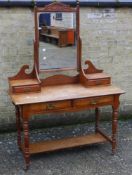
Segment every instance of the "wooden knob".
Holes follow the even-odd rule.
[[[50,103],[46,105],[46,108],[49,110],[54,109],[56,107],[51,103]]]
[[[97,101],[93,100],[91,101],[91,105],[96,105],[97,103]]]

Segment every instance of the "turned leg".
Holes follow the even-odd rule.
[[[113,107],[112,121],[112,153],[115,154],[115,151],[117,146],[116,135],[117,131],[118,119],[118,108]]]
[[[112,152],[114,155],[117,145],[116,137],[117,129],[118,119],[118,115],[119,101],[119,95],[115,95],[114,100],[114,105],[112,107],[113,111],[112,116]]]
[[[95,132],[97,133],[99,128],[99,124],[100,116],[100,112],[99,108],[95,108]]]
[[[20,114],[19,107],[17,106],[15,106],[16,114],[16,120],[17,134],[17,143],[20,150],[21,148],[21,127]]]
[[[29,123],[27,119],[23,119],[23,124],[24,138],[24,155],[26,166],[26,170],[27,170],[30,164],[30,160],[29,145]]]

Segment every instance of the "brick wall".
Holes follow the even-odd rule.
[[[130,8],[107,9],[103,8],[81,8],[81,35],[83,43],[82,54],[83,52],[83,60],[90,58],[94,62],[96,66],[103,69],[107,72],[112,76],[113,83],[116,84],[126,91],[126,94],[121,97],[121,105],[120,110],[121,114],[131,114],[132,110],[132,95],[131,91],[132,87],[132,42],[132,9]],[[27,8],[0,8],[0,128],[8,128],[12,125],[13,127],[15,122],[15,117],[14,108],[12,104],[8,95],[8,83],[7,78],[17,73],[20,68],[23,64],[30,64],[32,68],[33,54],[33,47],[32,43],[34,36],[34,28],[33,13],[31,9]],[[109,109],[105,109],[104,112],[109,112]],[[70,114],[73,116],[75,114]]]
[[[132,55],[132,17],[131,19],[132,13],[132,9],[130,8],[104,9],[105,8],[82,8],[81,11],[81,35],[83,42],[83,58],[89,58],[98,66],[106,72],[111,75],[113,84],[115,84],[119,86],[126,91],[126,94],[121,96],[121,112],[131,114],[132,110],[132,59],[131,61]]]
[[[72,28],[73,28],[73,23],[72,25],[73,19],[75,16],[75,14],[73,13],[62,13],[62,20],[56,20],[55,16],[56,18],[55,13],[52,13],[51,18],[51,24],[52,26],[56,26],[59,27],[57,26],[64,27],[69,28],[67,27]]]
[[[15,122],[14,109],[13,105],[11,103],[10,99],[8,95],[8,82],[7,78],[10,76],[15,75],[23,64],[28,64],[32,63],[33,51],[32,41],[34,36],[33,29],[33,15],[32,11],[28,9],[16,8],[0,8],[0,128],[2,128],[6,125],[7,126]]]

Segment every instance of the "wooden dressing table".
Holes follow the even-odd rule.
[[[79,34],[79,6],[78,2],[76,8],[72,8],[68,6],[61,3],[56,2],[41,8],[35,8],[35,30],[34,53],[34,66],[32,72],[28,74],[26,73],[26,69],[28,69],[29,65],[24,65],[16,76],[9,78],[10,94],[11,100],[15,107],[16,111],[16,121],[17,125],[18,139],[17,139],[19,148],[23,152],[26,164],[26,168],[28,168],[30,163],[30,155],[36,153],[51,151],[67,148],[76,147],[82,145],[86,145],[90,144],[103,142],[108,141],[112,144],[112,151],[114,154],[116,147],[117,143],[116,139],[117,125],[118,116],[119,100],[119,96],[124,93],[121,89],[111,85],[111,80],[110,76],[106,74],[101,70],[97,69],[89,60],[85,61],[89,68],[83,69],[81,63],[81,40]],[[42,79],[39,78],[39,74],[41,70],[39,68],[41,61],[39,57],[39,39],[38,18],[38,14],[45,12],[50,12],[54,13],[58,11],[68,13],[74,12],[76,16],[76,33],[77,63],[77,69],[78,73],[74,76],[67,76],[62,74],[58,75],[49,76],[48,78]],[[37,143],[30,143],[29,134],[29,119],[35,114],[55,113],[72,112],[77,111],[86,110],[89,109],[94,109],[96,118],[95,125],[95,133],[88,135],[70,138],[61,139],[61,140],[44,141]],[[99,118],[100,120],[99,108],[108,105],[112,106],[112,136],[108,136],[99,129]],[[22,125],[24,136],[24,141],[21,140],[21,125]],[[59,71],[66,68],[62,66],[62,67]],[[67,49],[75,49],[73,48],[66,48]]]

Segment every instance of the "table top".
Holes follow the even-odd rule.
[[[94,97],[110,95],[117,94],[122,94],[125,92],[119,88],[112,85],[107,86],[85,87],[83,85],[79,84],[70,84],[68,85],[62,85],[52,86],[42,87],[40,92],[34,92],[19,94],[10,94],[12,102],[16,105],[20,105],[36,103],[48,102],[53,101],[57,101],[74,99],[90,97]]]

